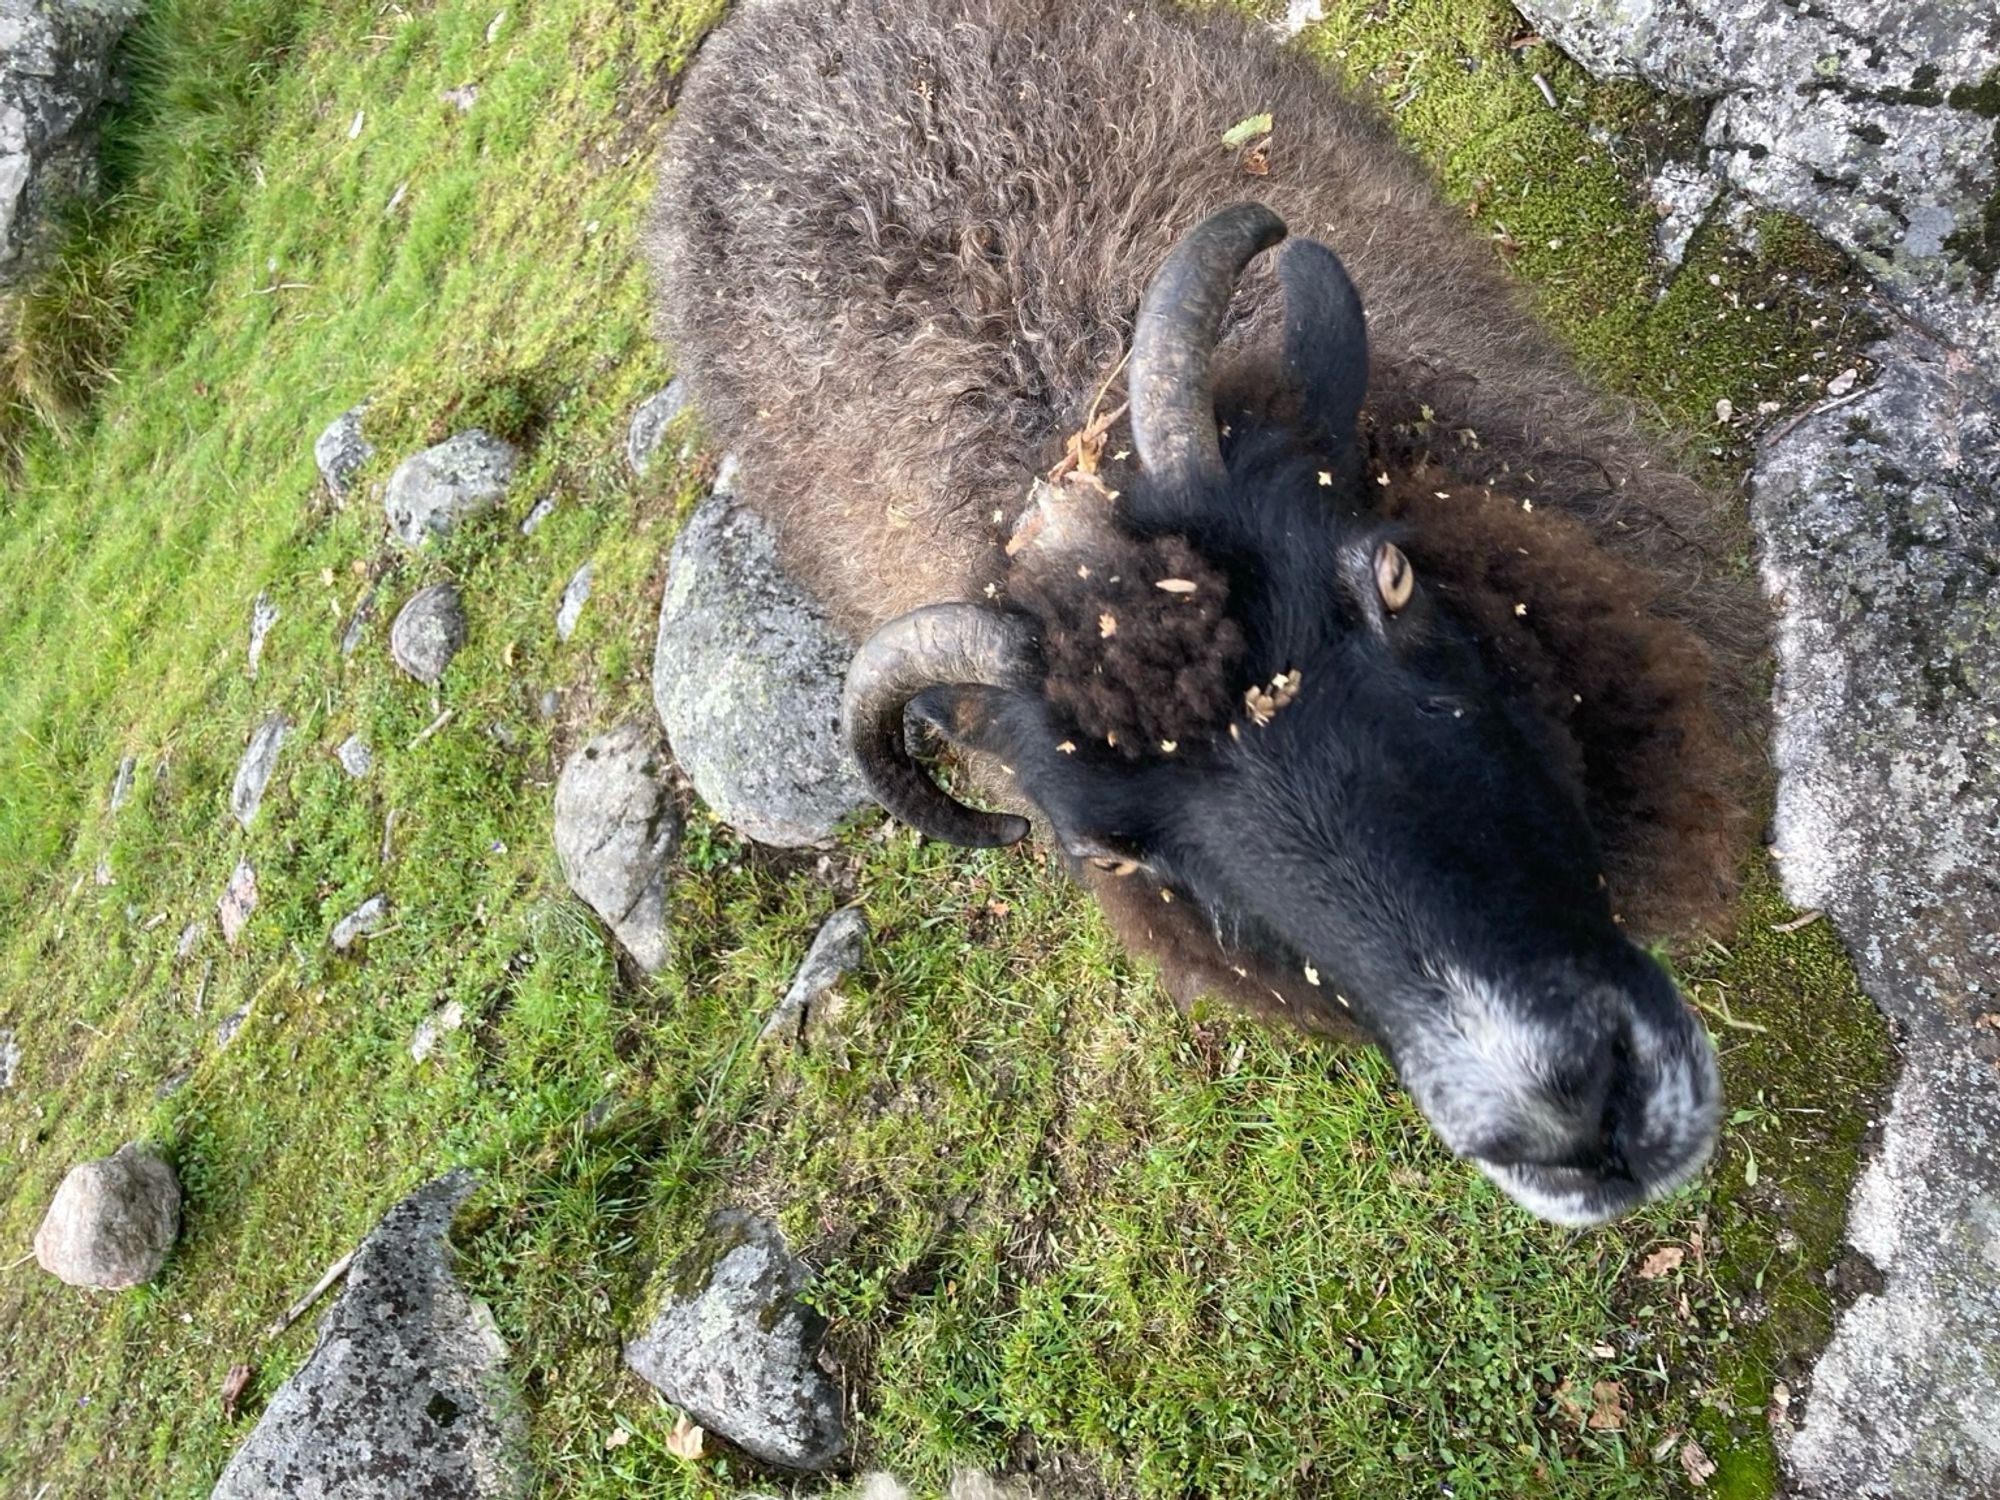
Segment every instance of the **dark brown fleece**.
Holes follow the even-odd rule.
[[[1001,549],[1034,475],[1083,421],[1126,347],[1143,284],[1177,237],[1220,204],[1254,195],[1343,257],[1368,309],[1372,352],[1369,412],[1387,465],[1403,473],[1429,458],[1433,434],[1475,431],[1478,444],[1437,444],[1451,483],[1405,482],[1388,496],[1421,537],[1417,564],[1449,576],[1505,661],[1576,745],[1623,912],[1643,934],[1715,918],[1741,828],[1741,791],[1761,765],[1763,609],[1744,561],[1741,523],[1641,433],[1633,407],[1594,390],[1529,314],[1516,287],[1366,103],[1260,30],[1220,12],[1184,15],[1138,0],[764,0],[743,8],[707,43],[680,102],[646,243],[658,275],[661,329],[716,436],[742,454],[744,498],[775,523],[786,562],[856,636],[921,603],[982,596],[1003,575]],[[1521,569],[1492,551],[1507,526],[1477,503],[1426,506],[1419,491],[1491,487],[1535,506],[1528,548],[1564,554],[1524,602]],[[1274,312],[1275,281],[1260,263],[1238,294],[1222,384],[1256,382]],[[1248,178],[1217,138],[1234,121],[1266,109],[1278,123],[1267,176]],[[1527,602],[1530,625],[1493,604]]]

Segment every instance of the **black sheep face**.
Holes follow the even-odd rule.
[[[1330,251],[1294,241],[1279,262],[1286,295],[1285,374],[1314,420],[1278,426],[1224,407],[1217,422],[1219,467],[1197,480],[1139,474],[1119,500],[1119,528],[1082,548],[1024,555],[1009,582],[1008,605],[1031,619],[1041,655],[1040,687],[936,685],[915,696],[910,709],[958,745],[993,756],[1048,819],[1069,855],[1129,880],[1137,895],[1197,913],[1223,951],[1268,972],[1295,974],[1382,1046],[1440,1139],[1540,1217],[1578,1226],[1611,1218],[1690,1179],[1712,1151],[1721,1094],[1712,1045],[1662,968],[1617,929],[1580,797],[1536,716],[1488,668],[1467,628],[1415,573],[1393,530],[1373,514],[1353,449],[1367,354],[1357,298]]]

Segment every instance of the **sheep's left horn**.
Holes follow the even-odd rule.
[[[1200,222],[1175,245],[1148,285],[1135,324],[1128,383],[1134,440],[1143,467],[1158,478],[1191,486],[1221,479],[1223,471],[1210,382],[1210,359],[1237,280],[1252,258],[1284,237],[1287,226],[1271,209],[1253,201],[1221,208]]]
[[[846,675],[841,716],[842,735],[873,795],[894,816],[928,836],[963,847],[994,847],[1018,842],[1030,830],[1026,818],[975,810],[950,798],[908,754],[904,738],[904,712],[911,699],[927,687],[944,684],[973,684],[1002,688],[1027,686],[1034,674],[1034,640],[1024,620],[970,603],[949,603],[921,608],[883,624],[857,651]]]

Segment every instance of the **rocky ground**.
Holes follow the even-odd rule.
[[[258,66],[254,110],[158,135],[132,204],[200,180],[204,254],[160,263],[88,429],[29,452],[0,509],[0,906],[0,1182],[8,1231],[39,1254],[0,1277],[0,1478],[54,1494],[904,1494],[1770,1494],[1788,1476],[1810,1494],[1959,1495],[1991,1478],[1993,1418],[1991,856],[1995,439],[1983,193],[1992,193],[1991,21],[1945,8],[1863,45],[1863,17],[1506,8],[1473,0],[1288,7],[1297,42],[1373,90],[1593,370],[1659,405],[1713,483],[1741,482],[1780,618],[1778,801],[1731,944],[1672,956],[1720,1040],[1732,1110],[1719,1163],[1694,1195],[1578,1236],[1530,1222],[1436,1149],[1378,1061],[1172,1008],[1031,850],[966,856],[875,825],[828,731],[846,648],[784,577],[652,344],[631,242],[672,81],[719,5],[376,8],[331,1]],[[1907,1065],[1883,1114],[1888,1048],[1834,933],[1895,1025]],[[227,56],[224,40],[146,33],[153,58]],[[130,121],[197,97],[142,72]],[[1825,110],[1795,109],[1808,70]]]

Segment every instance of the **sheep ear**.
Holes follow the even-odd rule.
[[[1292,239],[1279,253],[1278,273],[1283,292],[1284,318],[1283,350],[1287,373],[1299,392],[1306,417],[1319,429],[1318,435],[1342,452],[1351,444],[1366,388],[1368,368],[1368,339],[1360,298],[1339,258],[1323,244],[1307,239]]]
[[[906,712],[958,748],[994,757],[1027,788],[1056,755],[1054,748],[1040,743],[1050,738],[1045,729],[1046,715],[1038,698],[1005,689],[973,684],[947,684],[928,687],[911,698]]]

